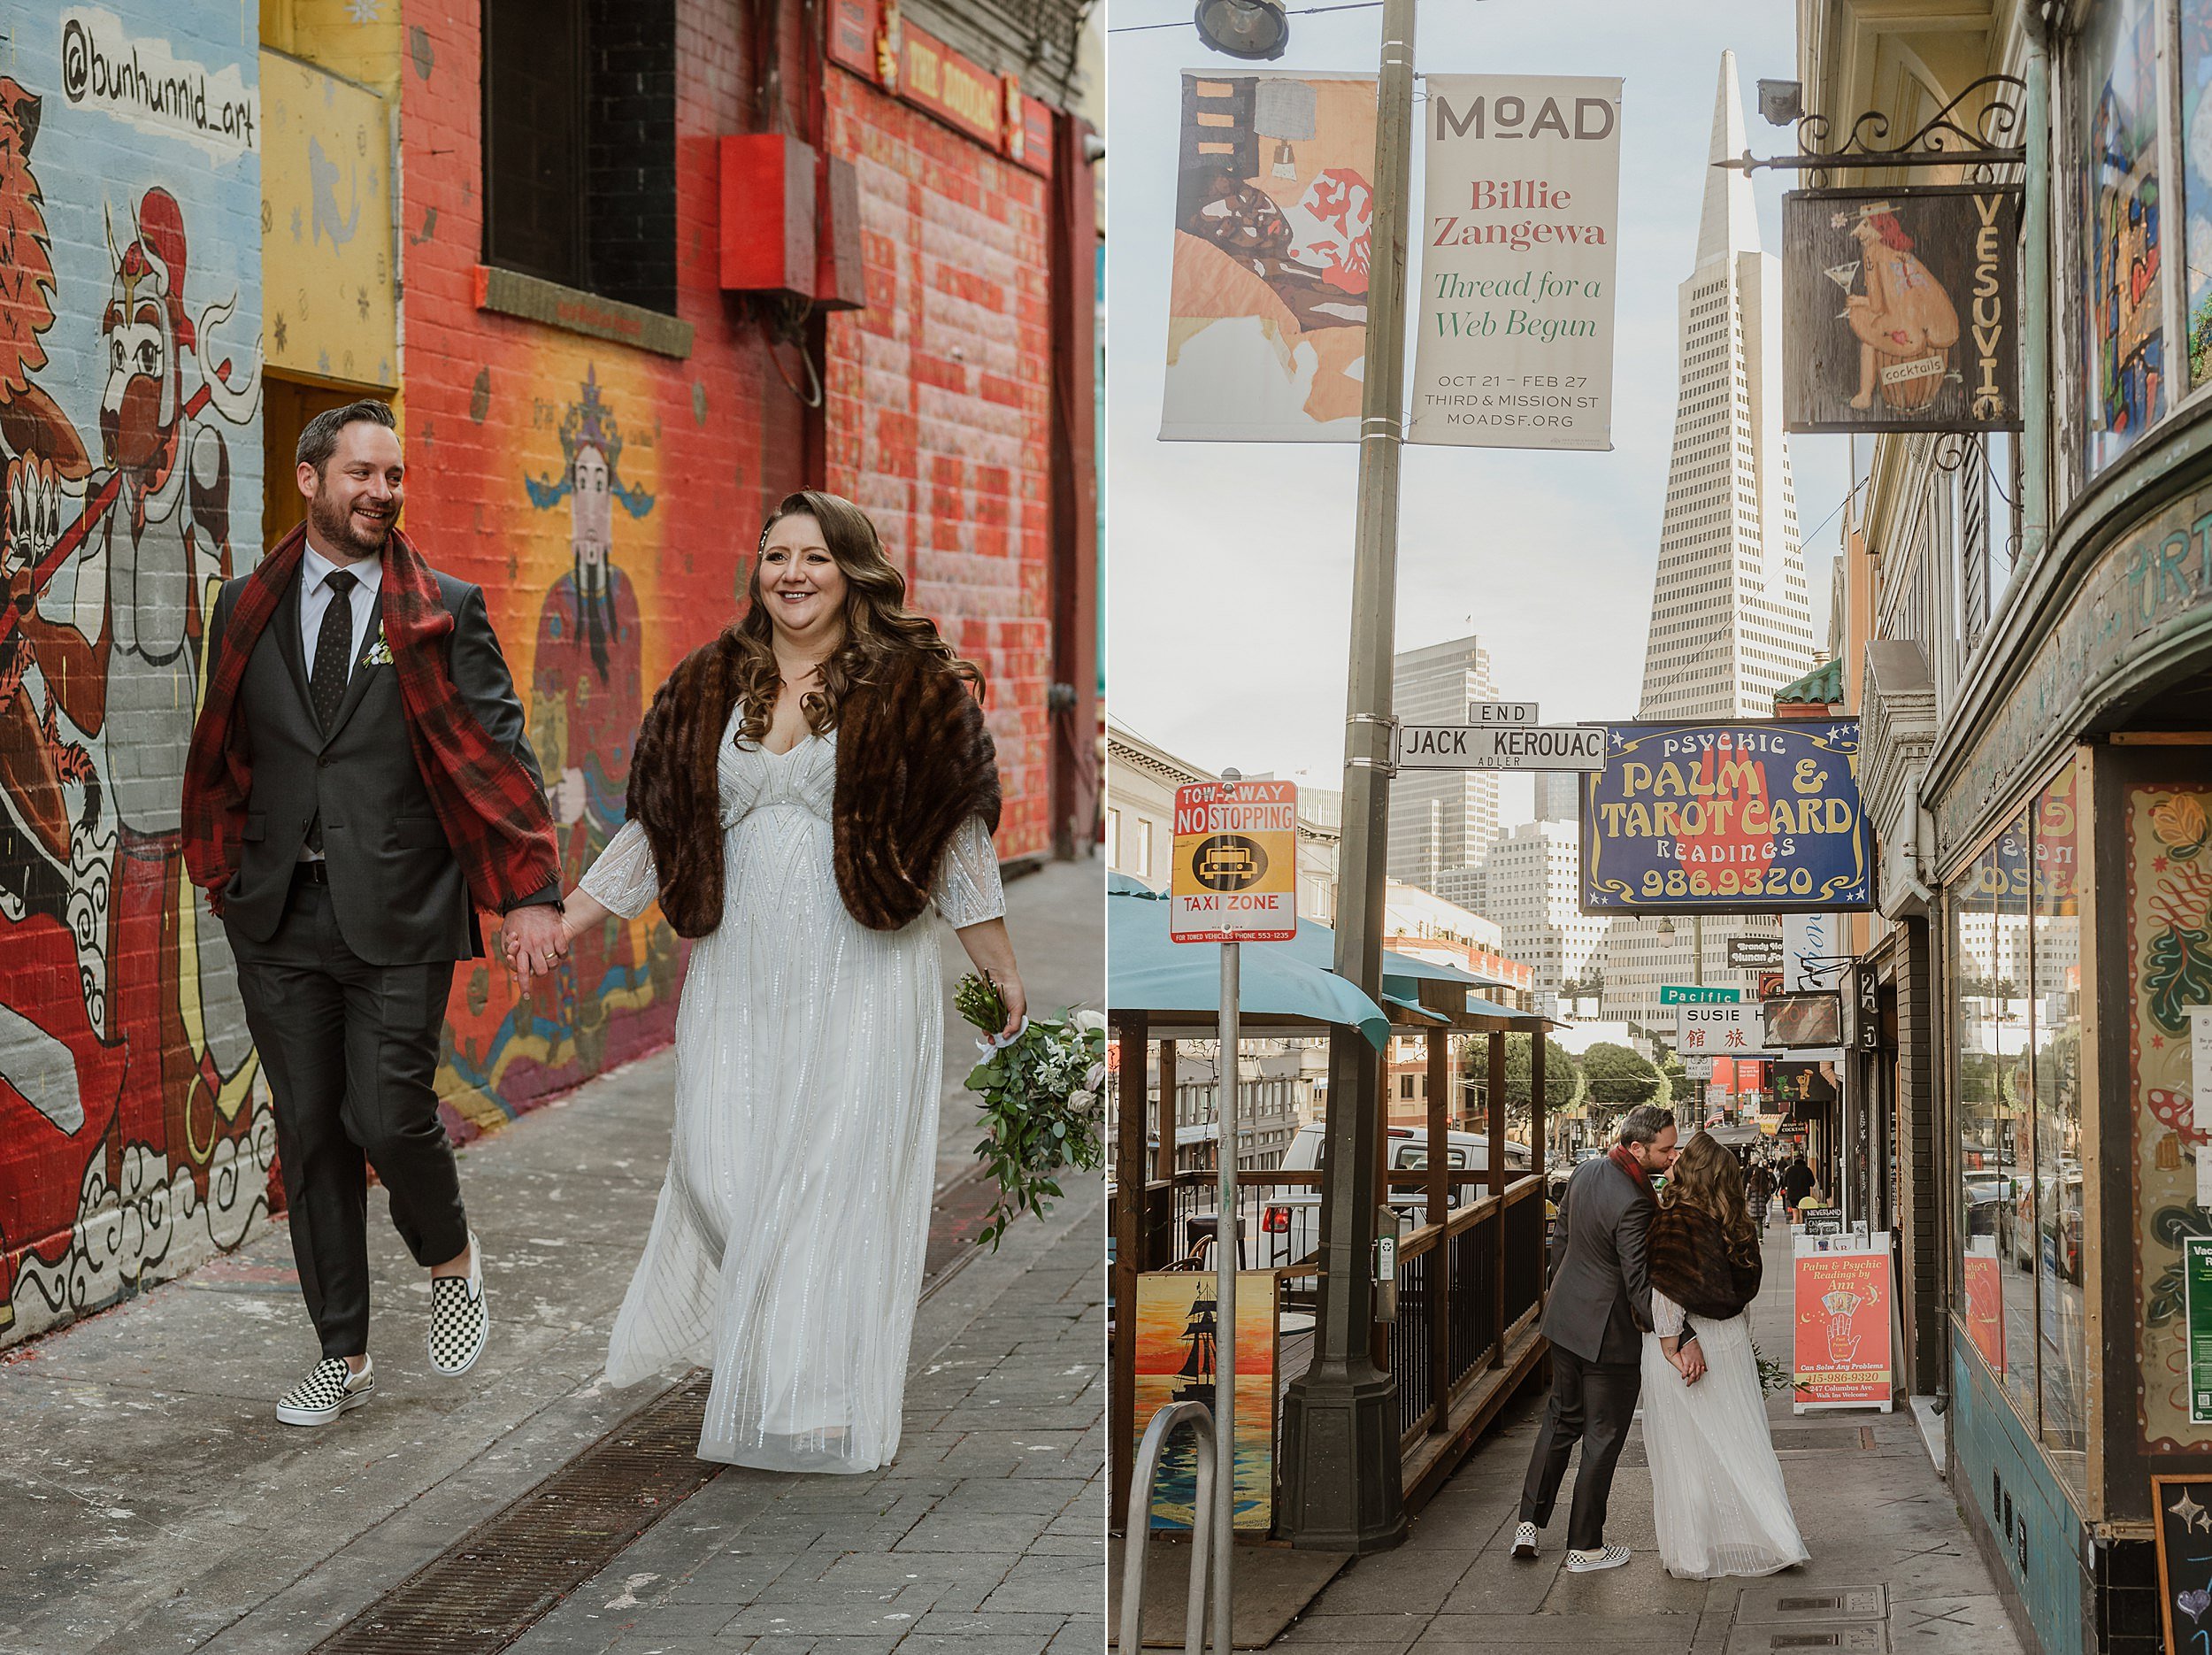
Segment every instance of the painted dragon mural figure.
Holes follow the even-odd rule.
[[[142,190],[119,239],[110,209],[110,290],[99,317],[98,464],[73,421],[35,376],[49,366],[42,338],[55,324],[58,281],[33,155],[43,100],[0,77],[0,943],[10,989],[0,1012],[0,1339],[113,1299],[164,1259],[188,1225],[215,1245],[234,1245],[266,1203],[274,1131],[256,1079],[234,966],[219,928],[202,921],[181,870],[179,772],[200,689],[203,615],[216,582],[232,573],[230,427],[250,428],[259,411],[259,357],[236,364],[215,343],[239,297],[188,310],[189,240],[183,205],[161,184]]]

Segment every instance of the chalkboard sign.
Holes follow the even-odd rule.
[[[2156,1558],[2166,1655],[2212,1655],[2212,1476],[2154,1476],[2150,1480],[2156,1521]]]
[[[1836,1207],[1812,1207],[1802,1209],[1802,1229],[1806,1235],[1841,1235],[1843,1228],[1842,1211]]]

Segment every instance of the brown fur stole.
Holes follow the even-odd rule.
[[[927,909],[933,870],[955,831],[968,816],[980,814],[995,832],[1002,805],[995,748],[969,686],[931,658],[903,650],[878,667],[872,682],[852,686],[840,708],[833,816],[835,877],[846,906],[858,923],[876,930],[898,930]],[[723,735],[736,704],[739,650],[727,634],[691,652],[655,695],[635,743],[627,790],[627,812],[641,823],[653,852],[663,912],[680,936],[699,937],[719,927],[725,901],[717,767]]]
[[[1691,1317],[1719,1321],[1740,1313],[1758,1294],[1763,1263],[1755,1242],[1749,1251],[1747,1264],[1742,1256],[1732,1257],[1719,1221],[1697,1207],[1660,1205],[1654,1213],[1647,1236],[1648,1278],[1651,1286],[1684,1307]]]

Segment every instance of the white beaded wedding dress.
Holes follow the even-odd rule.
[[[781,756],[737,737],[734,714],[722,743],[718,784],[725,858],[725,910],[719,928],[695,943],[677,1013],[675,1121],[670,1164],[646,1247],[612,1329],[608,1382],[624,1387],[674,1365],[710,1365],[714,1374],[699,1451],[706,1459],[774,1470],[860,1473],[888,1464],[899,1443],[904,1376],[924,1258],[937,1139],[945,997],[938,925],[928,912],[895,933],[867,929],[849,914],[833,878],[832,813],[837,738],[810,735]],[[1002,915],[1003,901],[990,835],[981,818],[970,818],[942,855],[932,891],[936,912],[956,928]],[[624,918],[640,914],[657,892],[649,844],[634,820],[618,832],[581,881],[581,889]]]
[[[1771,1439],[1746,1314],[1718,1320],[1692,1318],[1708,1372],[1690,1385],[1661,1349],[1660,1339],[1681,1333],[1686,1319],[1682,1307],[1655,1288],[1651,1296],[1654,1331],[1644,1336],[1641,1359],[1643,1430],[1653,1487],[1653,1510],[1661,1559],[1669,1573],[1684,1580],[1770,1574],[1809,1557],[1797,1528]]]

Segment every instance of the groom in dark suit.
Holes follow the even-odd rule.
[[[220,593],[209,624],[208,683],[186,768],[187,865],[227,928],[250,1029],[272,1088],[296,1261],[324,1359],[277,1406],[286,1424],[324,1425],[371,1397],[365,1168],[386,1185],[394,1226],[433,1279],[429,1359],[437,1372],[458,1374],[473,1364],[488,1332],[479,1248],[468,1224],[433,1083],[455,961],[482,953],[478,907],[503,913],[503,951],[528,974],[562,952],[557,857],[536,758],[480,589],[432,570],[396,526],[404,496],[404,466],[390,408],[365,401],[315,417],[298,440],[296,473],[309,520]]]
[[[1551,1341],[1552,1389],[1531,1459],[1512,1554],[1525,1559],[1537,1557],[1537,1532],[1547,1524],[1577,1440],[1583,1452],[1569,1521],[1567,1569],[1578,1573],[1617,1567],[1630,1560],[1627,1547],[1605,1545],[1603,1533],[1611,1480],[1640,1391],[1641,1337],[1653,1327],[1646,1240],[1655,1206],[1651,1178],[1668,1171],[1676,1158],[1678,1132],[1671,1112],[1644,1105],[1626,1114],[1613,1150],[1576,1169],[1561,1200],[1555,1227],[1550,1284],[1540,1330]],[[1702,1364],[1693,1338],[1682,1346],[1685,1377]]]

